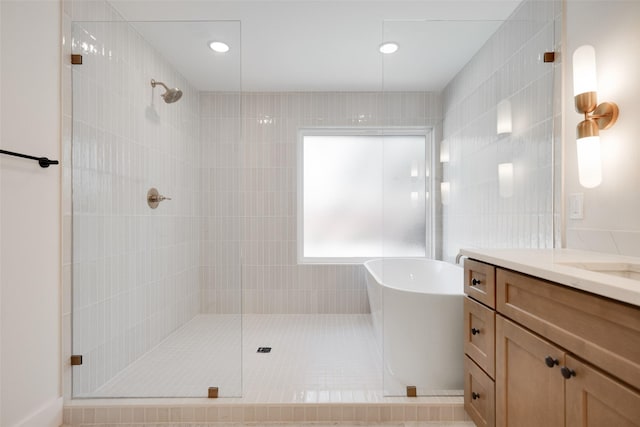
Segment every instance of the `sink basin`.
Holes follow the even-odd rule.
[[[595,262],[579,263],[559,263],[558,264],[604,274],[640,281],[640,264],[622,263],[605,263],[607,262],[599,263]]]

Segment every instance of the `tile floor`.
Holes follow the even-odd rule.
[[[370,315],[244,315],[199,315],[93,393],[76,397],[206,397],[208,386],[217,386],[221,397],[242,397],[246,401],[269,403],[298,402],[367,402],[382,396],[382,361],[374,338]],[[271,347],[271,353],[257,353],[257,347]],[[240,353],[245,365],[240,365]],[[241,341],[241,327],[245,332]]]

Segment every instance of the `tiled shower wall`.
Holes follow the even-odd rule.
[[[369,311],[364,278],[364,268],[359,265],[301,265],[297,264],[296,207],[296,156],[298,129],[308,127],[433,126],[439,135],[442,114],[440,96],[432,93],[354,93],[296,92],[292,93],[245,93],[241,95],[225,93],[201,93],[201,137],[205,162],[202,171],[202,184],[206,200],[215,200],[216,208],[203,220],[206,224],[204,248],[210,255],[202,258],[202,312],[217,313],[238,305],[240,296],[233,287],[238,275],[242,276],[244,309],[245,313],[365,313]],[[242,251],[242,260],[230,254]]]
[[[559,108],[554,102],[558,88],[559,63],[544,63],[542,59],[544,51],[559,51],[555,34],[561,15],[561,1],[524,1],[475,56],[444,90],[443,95],[445,117],[443,127],[444,144],[449,146],[450,162],[444,164],[444,181],[450,182],[450,200],[443,210],[443,259],[451,261],[462,247],[502,247],[539,248],[554,247],[554,236],[559,235],[557,221],[559,189],[559,179],[554,180],[560,162],[553,162],[560,149],[558,118]],[[497,104],[506,98],[511,104],[512,132],[506,135],[497,136]],[[513,194],[510,198],[499,195],[498,167],[500,163],[513,163]]]
[[[200,158],[198,93],[151,48],[130,25],[123,22],[75,23],[71,32],[65,35],[65,65],[71,52],[83,54],[83,64],[66,67],[65,84],[70,86],[64,94],[73,94],[73,104],[65,103],[65,123],[72,126],[73,135],[66,134],[64,139],[65,219],[66,248],[72,231],[73,253],[66,252],[64,267],[66,287],[73,276],[73,302],[66,296],[64,313],[66,326],[73,305],[73,353],[83,355],[83,365],[74,367],[74,396],[94,391],[122,369],[198,313],[200,296],[198,267],[200,230],[199,163]],[[94,19],[119,20],[118,15],[102,2],[65,4],[65,28],[71,28],[70,22]],[[178,103],[167,104],[160,98],[161,88],[151,89],[151,77],[182,89],[185,95]],[[152,210],[147,206],[146,195],[151,186],[173,199]]]

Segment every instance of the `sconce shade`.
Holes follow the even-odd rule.
[[[597,136],[590,136],[577,139],[577,149],[578,165],[579,181],[582,186],[586,188],[593,188],[598,186],[602,181],[602,168],[601,155],[600,138]]]
[[[595,55],[595,49],[589,45],[583,45],[575,50],[573,57],[573,78],[574,96],[576,96],[584,93],[597,92],[596,62]]]

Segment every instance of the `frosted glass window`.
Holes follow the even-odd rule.
[[[302,133],[300,151],[299,219],[299,247],[301,262],[348,262],[377,257],[423,257],[427,255],[427,198],[426,135],[320,135]]]

